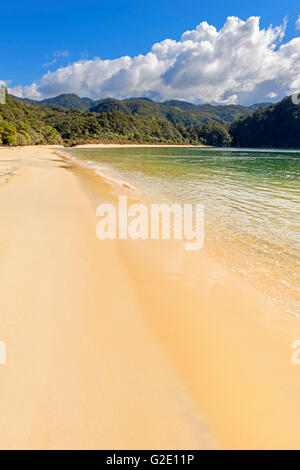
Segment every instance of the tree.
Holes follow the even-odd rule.
[[[0,120],[0,141],[5,145],[7,145],[12,146],[17,144],[17,131],[14,125],[10,122],[4,121],[5,120]]]
[[[44,137],[45,137],[47,143],[52,145],[53,144],[58,144],[62,143],[62,139],[60,135],[56,129],[50,126],[45,126],[41,128],[41,132]]]
[[[222,147],[230,145],[231,138],[226,128],[220,124],[216,122],[212,121],[207,122],[199,125],[191,126],[186,129],[189,142],[194,144],[201,143],[207,145]]]
[[[300,147],[300,105],[294,103],[290,97],[286,97],[280,102],[264,109],[260,109],[250,116],[239,120],[232,124],[229,130],[232,137],[232,146],[241,147]]]

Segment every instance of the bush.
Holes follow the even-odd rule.
[[[20,130],[17,135],[17,141],[19,137],[19,141],[20,140],[25,143],[17,143],[17,145],[30,145],[31,143],[31,138],[28,132],[24,130]]]
[[[20,133],[17,133],[16,145],[17,145],[21,146],[28,145],[28,143],[24,135]]]
[[[28,133],[30,137],[31,143],[32,145],[36,145],[43,144],[45,140],[44,136],[39,132],[38,132],[33,129],[29,129]]]
[[[190,143],[197,143],[199,142],[206,145],[223,147],[226,146],[230,146],[231,138],[226,128],[220,124],[212,121],[202,124],[188,127],[183,135],[187,135],[188,139]]]
[[[202,132],[201,139],[205,144],[213,146],[218,146],[220,147],[229,146],[231,142],[231,138],[226,128],[220,124],[215,122],[208,122],[202,125]]]
[[[4,120],[0,121],[0,139],[3,144],[6,145],[12,146],[17,144],[17,131],[14,125],[11,122],[3,121]]]
[[[41,128],[41,133],[45,138],[47,143],[52,145],[55,144],[60,144],[62,143],[62,139],[60,135],[56,129],[50,126],[45,126]]]

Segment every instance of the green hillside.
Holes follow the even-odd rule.
[[[73,145],[84,142],[109,141],[150,142],[203,144],[221,146],[254,147],[300,147],[300,105],[294,104],[289,96],[279,103],[265,107],[258,104],[248,107],[234,105],[230,106],[195,105],[183,101],[173,100],[162,103],[156,103],[148,99],[136,98],[125,100],[106,99],[95,102],[86,98],[80,98],[75,95],[65,94],[43,102],[25,102],[7,95],[7,103],[0,106],[0,143],[6,145],[50,144],[61,143],[65,145]],[[78,108],[82,106],[89,107],[87,111]],[[51,101],[59,102],[64,106],[58,106]],[[229,125],[230,120],[237,119]],[[90,107],[91,102],[94,106]]]
[[[230,124],[240,117],[248,115],[254,112],[260,106],[264,107],[269,105],[265,103],[254,105],[249,107],[238,105],[220,105],[216,106],[208,104],[198,105],[179,100],[171,100],[160,103],[155,102],[148,98],[131,98],[123,100],[108,98],[95,101],[88,98],[81,98],[74,94],[61,94],[61,95],[43,100],[39,102],[26,99],[22,99],[22,101],[37,103],[43,105],[55,105],[70,109],[76,109],[98,113],[119,111],[125,114],[131,115],[152,116],[168,120],[173,123],[180,123],[186,126],[195,125],[210,121],[214,121],[223,124]]]
[[[239,147],[290,147],[300,147],[300,105],[293,104],[291,97],[286,97],[280,102],[265,109],[259,109],[253,114],[237,121],[230,126],[230,132],[232,139],[232,145]]]
[[[0,144],[8,145],[51,144],[62,143],[66,145],[73,145],[86,142],[107,141],[125,141],[157,143],[161,142],[170,143],[186,143],[216,145],[229,145],[230,137],[226,129],[220,124],[212,122],[187,127],[156,116],[139,115],[117,110],[98,113],[60,107],[52,104],[41,105],[34,102],[26,103],[7,95],[6,104],[0,106]]]
[[[159,103],[151,102],[141,99],[122,100],[108,99],[99,103],[90,109],[91,112],[100,113],[106,111],[119,111],[129,115],[152,116],[159,118],[166,119],[173,123],[180,123],[186,126],[194,125],[211,120],[221,123],[224,121],[221,118],[215,114],[201,111],[196,106],[195,110],[186,110],[176,107],[163,105]]]
[[[40,104],[47,105],[53,104],[59,106],[67,108],[72,108],[82,110],[88,110],[91,106],[95,104],[94,101],[89,98],[81,98],[79,97],[75,94],[61,94],[59,96],[47,99],[45,99],[39,102]]]
[[[55,144],[63,142],[62,138],[54,127],[49,126],[45,119],[46,111],[42,106],[32,103],[28,104],[14,99],[7,94],[6,100],[6,104],[0,104],[0,144],[9,145],[50,144]]]
[[[175,100],[167,101],[160,103],[153,102],[143,99],[120,100],[112,99],[101,100],[96,106],[91,107],[90,111],[99,113],[105,111],[119,111],[126,114],[150,116],[154,116],[166,119],[173,123],[180,123],[186,126],[194,125],[209,121],[213,121],[221,123],[231,123],[242,116],[248,115],[254,111],[249,107],[237,105],[215,106],[209,104],[203,105],[195,105],[187,102]]]

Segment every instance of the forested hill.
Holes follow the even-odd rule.
[[[0,104],[0,144],[8,145],[51,144],[62,143],[66,145],[74,145],[79,143],[103,141],[153,143],[204,144],[221,146],[230,144],[230,137],[227,130],[217,122],[209,122],[193,126],[184,126],[180,124],[174,124],[167,120],[159,117],[139,115],[131,115],[117,111],[110,111],[98,113],[85,111],[52,105],[41,105],[33,102],[27,103],[15,99],[7,95],[6,104]]]
[[[129,115],[136,115],[153,116],[166,119],[173,123],[180,123],[186,126],[193,125],[205,122],[209,120],[221,123],[231,123],[241,116],[247,115],[252,112],[248,107],[234,105],[224,106],[200,105],[195,105],[185,102],[172,101],[160,103],[153,102],[143,99],[133,99],[125,100],[107,99],[100,102],[96,105],[90,108],[90,111],[99,113],[105,111],[119,111]]]
[[[185,121],[176,118],[180,113],[191,113],[196,105],[190,103],[174,101],[158,104],[146,99],[133,99],[121,101],[113,100],[104,100],[88,110],[70,108],[66,106],[70,101],[70,95],[64,95],[64,107],[48,103],[43,105],[39,103],[21,101],[7,95],[6,104],[0,104],[0,144],[8,145],[49,144],[61,143],[67,145],[89,142],[110,141],[121,142],[195,144],[203,144],[215,146],[255,147],[300,147],[300,105],[294,104],[289,96],[279,103],[255,110],[254,104],[252,114],[241,117],[230,125],[223,120],[225,112],[231,112],[229,106],[213,107],[209,104],[202,107],[206,117],[194,121],[190,118]],[[211,108],[218,111],[223,117],[220,123],[217,118],[209,117]],[[162,113],[162,109],[168,110],[166,115]],[[76,101],[82,100],[74,95]],[[86,105],[90,104],[87,98]],[[175,114],[170,114],[171,109]]]
[[[47,105],[53,104],[59,106],[60,106],[71,109],[90,110],[88,109],[95,105],[95,102],[89,98],[81,98],[74,94],[63,94],[56,97],[42,100],[41,102],[35,102],[40,104]]]
[[[266,107],[269,103],[263,103],[249,107],[237,105],[223,105],[214,106],[209,104],[201,105],[197,105],[183,101],[177,100],[171,100],[160,103],[155,102],[147,98],[132,98],[123,100],[119,100],[110,98],[94,101],[88,98],[81,98],[74,94],[61,94],[61,95],[38,102],[33,102],[43,105],[49,105],[51,104],[71,109],[78,109],[97,113],[118,111],[130,115],[151,116],[166,119],[173,123],[180,123],[187,126],[203,123],[209,120],[221,123],[231,123],[240,117],[248,115],[254,112],[259,106]],[[30,100],[25,101],[30,103]]]
[[[232,146],[239,147],[268,147],[281,148],[285,147],[294,148],[300,148],[300,104],[294,104],[291,97],[286,97],[280,102],[265,109],[259,109],[253,114],[245,118],[239,120],[232,124],[229,131],[232,138]]]

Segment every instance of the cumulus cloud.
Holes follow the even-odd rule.
[[[148,54],[132,57],[126,56],[111,60],[103,60],[97,57],[92,60],[81,60],[43,75],[40,80],[28,86],[20,86],[10,89],[11,93],[18,96],[39,99],[63,93],[72,93],[97,99],[105,97],[126,98],[134,96],[145,96],[156,100],[171,99],[182,99],[195,102],[232,103],[249,104],[275,98],[279,98],[300,90],[300,37],[296,37],[283,44],[286,22],[279,26],[270,26],[266,29],[260,28],[260,17],[251,17],[244,21],[236,17],[228,17],[223,27],[219,30],[205,22],[200,23],[194,30],[184,32],[179,41],[168,39],[153,45]]]
[[[297,21],[296,19],[296,24],[295,22],[296,26],[296,29],[300,29],[300,16],[299,14]]]

